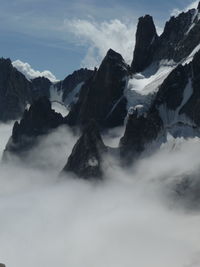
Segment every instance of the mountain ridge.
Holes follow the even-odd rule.
[[[168,131],[173,137],[191,137],[198,134],[198,130],[200,126],[200,62],[200,36],[199,3],[198,8],[183,12],[176,17],[172,17],[166,23],[162,34],[158,36],[152,17],[148,15],[139,18],[136,34],[136,41],[133,59],[131,66],[126,63],[121,55],[113,50],[109,49],[99,68],[92,71],[84,69],[75,72],[53,88],[64,103],[68,95],[72,98],[68,115],[61,119],[61,123],[71,127],[81,129],[82,135],[76,144],[67,164],[65,170],[69,170],[80,176],[86,177],[85,170],[82,171],[82,167],[89,158],[79,158],[79,151],[91,150],[93,143],[83,129],[91,129],[91,120],[95,120],[94,128],[99,127],[101,133],[107,129],[124,125],[125,130],[118,147],[122,162],[128,164],[136,158],[144,151],[146,146],[157,140],[160,135],[167,135]],[[47,98],[51,98],[48,90],[49,82],[43,78],[38,78],[33,81],[37,92],[38,81],[40,88]],[[24,111],[23,120],[33,111],[33,116],[37,122],[37,111],[30,106],[29,111]],[[19,126],[16,122],[12,136],[14,141]],[[99,177],[100,170],[91,173]],[[23,128],[19,134],[27,135]],[[38,94],[36,101],[40,101],[40,92]],[[38,127],[38,135],[41,135],[40,129],[42,125]],[[7,147],[7,152],[12,152],[9,148],[10,142]],[[51,107],[46,114],[51,114]],[[47,126],[47,132],[52,128]],[[133,99],[129,100],[131,93]],[[143,90],[148,87],[148,91]],[[21,120],[20,125],[24,125]],[[90,176],[90,170],[87,175]]]

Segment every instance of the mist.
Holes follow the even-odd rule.
[[[104,164],[105,178],[101,183],[93,183],[79,179],[75,179],[68,175],[63,178],[57,176],[66,163],[69,155],[78,137],[69,128],[61,127],[51,132],[47,137],[42,137],[38,145],[31,153],[27,154],[26,162],[21,162],[13,157],[10,163],[0,165],[0,212],[1,216],[0,231],[0,262],[5,263],[7,267],[52,267],[59,266],[82,267],[134,267],[196,267],[200,265],[200,251],[199,247],[200,217],[199,208],[191,209],[190,204],[190,199],[179,197],[175,192],[177,183],[187,175],[194,176],[198,185],[198,179],[200,142],[199,138],[187,139],[175,139],[169,136],[166,142],[159,149],[143,154],[131,168],[122,169],[115,158],[107,157]],[[124,128],[117,128],[102,136],[106,144],[116,148]],[[0,125],[1,139],[1,154],[11,133],[12,125]]]

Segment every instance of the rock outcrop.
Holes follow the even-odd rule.
[[[103,154],[107,151],[107,149],[102,140],[98,127],[94,121],[90,121],[83,131],[82,135],[75,145],[70,156],[69,155],[68,161],[62,172],[64,174],[70,172],[81,178],[94,180],[101,179],[103,175],[102,164],[102,158]]]
[[[62,99],[64,103],[67,98],[68,98],[70,93],[80,84],[85,82],[86,81],[93,75],[94,72],[95,71],[84,68],[86,69],[82,69],[75,71],[71,74],[67,76],[64,80],[59,83],[58,86],[60,86],[62,91],[63,91],[63,95]]]
[[[10,59],[1,58],[0,61],[0,121],[7,122],[5,121],[14,120],[20,118],[24,111],[28,103],[31,103],[32,101],[31,83],[27,80],[23,74],[13,67]]]
[[[143,70],[152,62],[153,56],[154,51],[157,44],[158,37],[154,23],[152,17],[148,15],[139,18],[136,35],[136,42],[133,59],[132,66],[132,70],[135,74],[135,72],[140,72]]]
[[[70,125],[84,125],[88,123],[92,118],[102,127],[112,127],[117,126],[123,124],[124,119],[126,115],[126,100],[124,96],[124,91],[129,70],[129,68],[123,59],[121,55],[110,49],[107,54],[100,66],[98,70],[96,70],[92,77],[82,86],[79,96],[79,100],[73,105],[71,110],[67,119]]]
[[[19,155],[24,152],[30,150],[37,141],[37,137],[47,134],[51,130],[63,124],[64,120],[61,114],[57,113],[51,109],[51,104],[49,100],[45,97],[43,97],[34,102],[30,107],[29,110],[25,110],[22,118],[20,122],[16,121],[13,128],[12,135],[5,149],[3,158],[6,159],[6,153],[13,153]]]
[[[144,151],[146,145],[150,143],[156,139],[162,128],[163,124],[158,112],[153,106],[152,108],[148,114],[143,114],[139,115],[137,109],[133,110],[128,116],[128,118],[124,135],[121,139],[120,142],[119,146],[121,159],[123,164],[129,164],[133,162],[136,158],[138,156]]]
[[[52,84],[50,80],[44,77],[40,77],[36,78],[31,81],[32,83],[32,97],[35,101],[36,100],[40,98],[45,96],[46,97],[49,99],[50,99],[50,87]]]

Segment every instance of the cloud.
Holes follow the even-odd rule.
[[[191,9],[196,9],[198,5],[199,1],[199,0],[195,1],[192,2],[192,3],[188,5],[182,10],[176,8],[172,10],[171,14],[172,16],[176,16],[182,12],[185,12]]]
[[[175,180],[177,175],[192,172],[200,166],[199,152],[200,142],[198,138],[188,140],[168,138],[167,142],[159,150],[147,157],[138,160],[137,165],[129,170],[122,170],[114,159],[106,160],[106,180],[100,184],[94,184],[77,179],[71,179],[69,175],[64,179],[58,179],[57,174],[65,163],[77,138],[68,128],[61,127],[42,139],[38,146],[28,155],[29,165],[17,164],[0,165],[0,212],[1,216],[0,235],[0,261],[11,267],[28,267],[61,266],[80,267],[85,266],[94,267],[130,267],[134,266],[141,267],[170,267],[199,267],[200,262],[199,241],[199,228],[200,218],[199,211],[193,214],[176,207],[175,200],[167,194],[173,189],[169,185]],[[111,137],[117,138],[122,129],[116,129],[104,137],[108,142]],[[1,125],[1,139],[9,136],[8,126]]]
[[[16,68],[22,73],[26,76],[26,78],[30,80],[39,77],[44,77],[48,78],[51,82],[56,82],[57,80],[56,78],[50,71],[46,70],[41,72],[32,68],[30,64],[20,61],[22,60],[17,60],[12,62],[12,65]]]
[[[131,62],[133,54],[135,34],[135,24],[128,22],[122,22],[121,20],[117,19],[102,22],[98,22],[93,20],[88,20],[75,19],[71,20],[65,20],[65,26],[67,30],[73,34],[76,38],[76,45],[82,45],[88,47],[87,53],[85,57],[82,62],[82,65],[87,67],[94,68],[94,66],[99,64],[105,55],[109,48],[111,48],[117,52],[121,53],[125,60],[129,63]]]

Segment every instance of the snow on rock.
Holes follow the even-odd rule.
[[[190,118],[184,114],[180,114],[181,109],[187,102],[192,95],[193,93],[192,83],[191,78],[184,90],[183,99],[179,107],[178,106],[176,110],[171,110],[164,104],[160,105],[159,110],[159,114],[163,122],[164,126],[164,128],[174,136],[174,137],[181,136],[187,137],[188,136],[199,136],[199,131],[196,126],[194,122],[192,122]]]
[[[94,158],[89,159],[88,162],[88,166],[93,167],[95,167],[99,165],[99,163],[97,159],[93,157]]]
[[[52,102],[56,101],[55,102],[63,103],[62,102],[63,91],[62,90],[58,90],[57,86],[55,85],[51,85],[50,88],[50,101]]]
[[[54,101],[53,103],[52,101],[52,109],[56,111],[56,112],[61,114],[63,117],[67,116],[69,112],[64,104],[63,104],[59,102]]]
[[[193,60],[194,56],[200,49],[200,44],[198,45],[197,45],[188,57],[184,60],[182,64],[184,64],[182,65],[188,64]]]
[[[149,111],[148,110],[151,104],[154,99],[155,94],[158,91],[159,87],[172,70],[175,68],[176,64],[172,61],[164,61],[164,60],[159,63],[159,67],[156,66],[156,64],[151,65],[145,72],[135,74],[128,82],[128,83],[127,87],[125,91],[125,95],[128,101],[127,106],[127,110],[128,110],[132,107],[134,108],[135,106],[142,105],[143,107],[143,112]]]
[[[78,99],[78,95],[82,86],[84,83],[85,82],[82,82],[80,83],[69,93],[67,97],[64,101],[66,106],[69,107],[72,103],[76,103]]]

